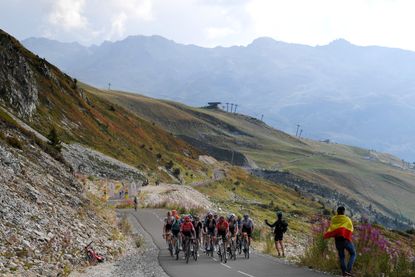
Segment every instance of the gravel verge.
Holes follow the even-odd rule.
[[[117,216],[121,217],[126,216],[131,228],[131,235],[128,240],[126,254],[122,256],[116,261],[109,263],[105,263],[92,267],[87,268],[84,272],[74,272],[69,275],[72,277],[104,277],[115,276],[128,277],[132,276],[139,277],[169,277],[167,275],[158,262],[158,256],[159,250],[153,241],[151,237],[143,228],[133,214],[122,211],[118,211]],[[138,249],[136,245],[136,240],[139,240],[142,244]]]

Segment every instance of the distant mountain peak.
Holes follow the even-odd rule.
[[[345,39],[341,38],[337,39],[336,39],[329,43],[327,46],[340,47],[345,47],[354,46],[354,45]]]
[[[170,40],[162,36],[158,35],[144,36],[146,35],[131,35],[120,41],[121,42],[149,42],[168,43],[176,43],[172,40]]]
[[[252,41],[252,43],[248,46],[268,46],[275,45],[280,43],[282,42],[277,41],[270,37],[259,37]]]

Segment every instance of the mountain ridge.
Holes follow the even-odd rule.
[[[259,118],[264,114],[267,122],[271,125],[290,133],[295,133],[296,123],[303,126],[305,136],[315,139],[326,139],[391,153],[408,160],[415,160],[415,129],[404,122],[415,120],[413,92],[415,88],[415,78],[412,73],[415,69],[415,53],[407,50],[374,46],[358,46],[341,39],[322,46],[311,46],[287,43],[268,38],[259,38],[246,46],[205,48],[193,45],[185,45],[157,36],[131,36],[126,39],[83,48],[79,51],[67,50],[65,45],[55,49],[49,47],[47,41],[37,43],[33,40],[23,42],[27,47],[57,64],[66,72],[87,83],[100,87],[111,87],[121,90],[140,92],[152,97],[169,99],[200,107],[211,100],[237,103],[241,112]]]

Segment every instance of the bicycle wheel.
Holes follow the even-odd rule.
[[[222,240],[219,240],[218,247],[218,254],[220,257],[220,261],[223,262],[223,258],[222,247]]]
[[[178,239],[176,239],[175,248],[176,261],[177,259],[178,261],[179,255],[179,250],[180,252],[179,248],[179,244]]]
[[[170,253],[171,257],[173,257],[173,247],[171,239],[168,244],[168,249]]]
[[[197,261],[198,257],[199,243],[200,242],[196,239],[193,245],[193,256],[195,261]]]
[[[236,248],[235,241],[232,240],[230,250],[231,250],[231,254],[230,252],[231,255],[230,258],[234,260],[236,260]]]
[[[186,258],[186,263],[190,262],[189,261],[190,255],[191,255],[190,248],[190,243],[189,239],[186,239],[185,242],[186,256],[185,254]]]
[[[226,253],[227,251],[225,242],[222,244],[223,256],[224,263],[227,263],[227,253]]]
[[[210,240],[210,254],[212,258],[214,255],[214,247],[213,242],[214,241]]]

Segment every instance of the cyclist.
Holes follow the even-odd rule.
[[[185,217],[184,215],[184,221],[182,225],[180,226],[180,230],[182,237],[183,244],[185,241],[186,243],[186,237],[187,238],[191,239],[187,241],[189,244],[194,237],[195,239],[196,234],[195,229],[191,221],[191,220],[190,216],[186,215]],[[185,249],[186,245],[183,245],[183,249]]]
[[[169,243],[172,239],[171,233],[172,225],[174,221],[174,217],[171,216],[171,212],[169,211],[168,210],[166,218],[164,220],[163,233],[163,237],[166,241],[167,244],[170,248]],[[174,238],[173,241],[172,245],[174,245]]]
[[[233,238],[233,240],[236,244],[236,237],[239,232],[238,230],[238,226],[237,219],[235,214],[229,214],[228,217],[229,231],[231,239],[231,242]],[[231,246],[230,244],[229,247]]]
[[[272,224],[269,223],[266,219],[265,222],[269,227],[274,228],[274,232],[275,238],[274,236],[275,242],[275,246],[278,256],[280,256],[280,250],[278,246],[280,246],[282,255],[284,258],[285,256],[283,241],[283,236],[286,231],[287,231],[288,225],[286,221],[282,219],[282,215],[283,216],[281,211],[279,211],[275,214],[277,215],[277,220]]]
[[[175,210],[172,211],[173,222],[172,223],[171,229],[173,236],[173,240],[174,244],[172,245],[175,245],[177,240],[179,243],[179,249],[181,244],[181,239],[179,235],[180,231],[181,225],[180,219]],[[173,216],[174,215],[175,213],[175,216]]]
[[[164,219],[163,234],[163,238],[165,233],[166,234],[169,233],[172,229],[173,221],[174,223],[175,218],[172,216],[170,211],[168,211],[167,214],[166,218]]]
[[[229,214],[228,217],[229,228],[230,234],[233,237],[235,237],[238,232],[238,224],[237,219],[235,215],[236,214]]]
[[[250,219],[248,214],[244,214],[243,219],[241,222],[242,228],[241,232],[243,233],[247,233],[248,237],[249,246],[251,243],[251,239],[254,228],[254,225],[252,220]]]
[[[224,249],[227,249],[227,239],[229,235],[229,225],[224,216],[220,216],[218,221],[216,225],[216,231],[218,239],[219,239],[221,236],[224,244]]]
[[[171,213],[171,215],[177,219],[181,218],[180,217],[177,212],[176,210],[172,210]]]
[[[203,225],[200,220],[198,216],[195,216],[193,222],[192,222],[194,226],[196,234],[196,238],[199,242],[200,245],[201,243],[201,237],[203,226]]]
[[[239,213],[237,216],[237,220],[236,221],[238,229],[236,241],[237,245],[241,245],[242,235],[242,217]]]
[[[203,228],[204,232],[207,234],[208,238],[208,239],[205,243],[205,247],[207,251],[212,249],[209,248],[211,244],[210,245],[209,236],[211,241],[212,239],[212,245],[215,245],[215,234],[216,222],[214,218],[213,217],[213,213],[211,212],[209,212],[205,220]]]

